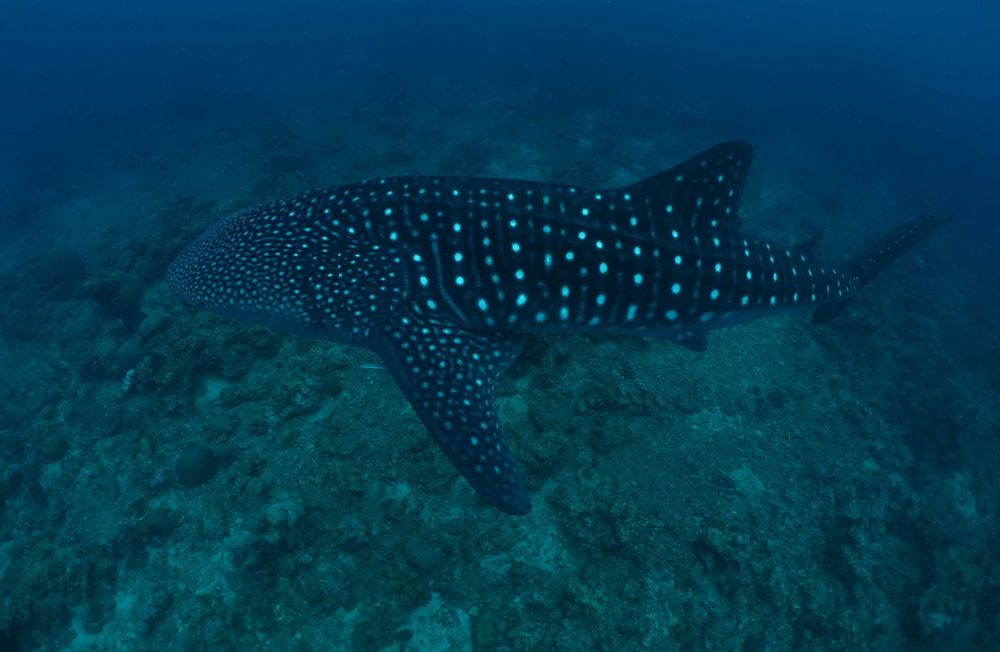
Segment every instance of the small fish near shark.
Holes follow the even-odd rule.
[[[291,196],[243,210],[220,220],[181,253],[168,269],[167,282],[182,303],[298,334],[366,347],[377,354],[447,458],[486,502],[507,513],[523,516],[532,508],[521,473],[503,437],[494,401],[494,389],[500,375],[517,358],[527,333],[579,332],[625,334],[671,340],[692,350],[704,351],[708,331],[783,311],[812,307],[815,323],[830,320],[883,268],[950,218],[934,214],[904,223],[842,266],[815,261],[806,246],[791,247],[750,237],[739,232],[738,207],[753,153],[748,142],[722,143],[672,168],[628,186],[603,190],[512,179],[416,176],[374,179]]]

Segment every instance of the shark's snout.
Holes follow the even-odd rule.
[[[182,304],[193,307],[200,307],[205,305],[204,301],[196,300],[197,293],[193,291],[194,282],[189,250],[195,245],[190,245],[179,254],[170,264],[167,271],[165,281],[173,296]]]

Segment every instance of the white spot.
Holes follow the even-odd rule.
[[[455,284],[459,286],[460,286],[464,285],[465,281],[464,277],[460,275],[455,277]]]
[[[519,252],[521,247],[520,247],[519,243],[515,242],[513,242],[511,246],[511,250],[515,253]]]
[[[608,265],[604,262],[601,262],[599,266],[599,272],[603,274],[607,273],[608,269]]]
[[[596,298],[596,301],[597,305],[603,305],[606,301],[606,295],[604,294],[598,294]]]
[[[588,208],[584,208],[582,209],[581,210],[581,215],[585,217],[589,215],[589,210]]]
[[[716,263],[714,268],[716,273],[721,273],[722,269],[722,264],[720,263]]]
[[[746,273],[746,278],[747,280],[751,280],[752,278],[752,271],[748,270]]]
[[[682,258],[680,255],[676,255],[674,259],[675,264],[680,265],[682,264]]]
[[[666,312],[665,315],[668,320],[673,321],[677,319],[678,317],[678,312],[675,310],[671,309]]]
[[[423,287],[427,287],[429,283],[429,279],[425,276],[421,275],[419,279],[420,285]]]
[[[488,304],[486,300],[484,298],[480,298],[477,303],[478,306],[480,310],[485,312],[488,308]]]
[[[712,289],[710,293],[710,297],[713,301],[718,299],[719,295],[720,294],[718,289]]]
[[[671,288],[673,294],[680,294],[682,289],[680,283],[674,283]]]
[[[517,296],[516,302],[518,306],[523,306],[527,302],[527,298],[526,294],[522,293]]]
[[[454,258],[455,262],[461,262],[463,258],[462,254],[458,252],[454,254]]]
[[[637,310],[637,305],[629,305],[627,311],[626,320],[631,322],[634,318]]]
[[[666,207],[666,212],[668,213],[672,213],[673,211],[673,205],[671,204],[667,204]]]
[[[637,286],[642,284],[643,278],[642,274],[638,273],[637,272],[634,276],[634,282]]]

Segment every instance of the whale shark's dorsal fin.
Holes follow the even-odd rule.
[[[632,194],[650,201],[655,212],[661,212],[666,219],[674,219],[696,232],[720,229],[735,229],[739,228],[738,209],[746,177],[752,163],[752,147],[746,141],[733,141],[718,145],[662,172],[620,189],[619,192]]]

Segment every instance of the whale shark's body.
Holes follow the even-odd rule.
[[[241,211],[217,223],[178,257],[168,272],[168,283],[183,302],[297,333],[364,346],[378,354],[439,446],[476,491],[493,506],[515,515],[531,509],[519,470],[504,441],[494,405],[494,386],[499,376],[518,354],[526,333],[578,331],[630,334],[669,339],[695,350],[705,350],[707,331],[780,311],[813,306],[816,322],[831,318],[883,267],[945,220],[936,216],[905,223],[845,266],[820,264],[802,247],[788,247],[748,237],[738,232],[737,209],[752,155],[749,143],[721,144],[673,168],[630,186],[600,191],[522,180],[444,177],[382,178],[293,196]]]

